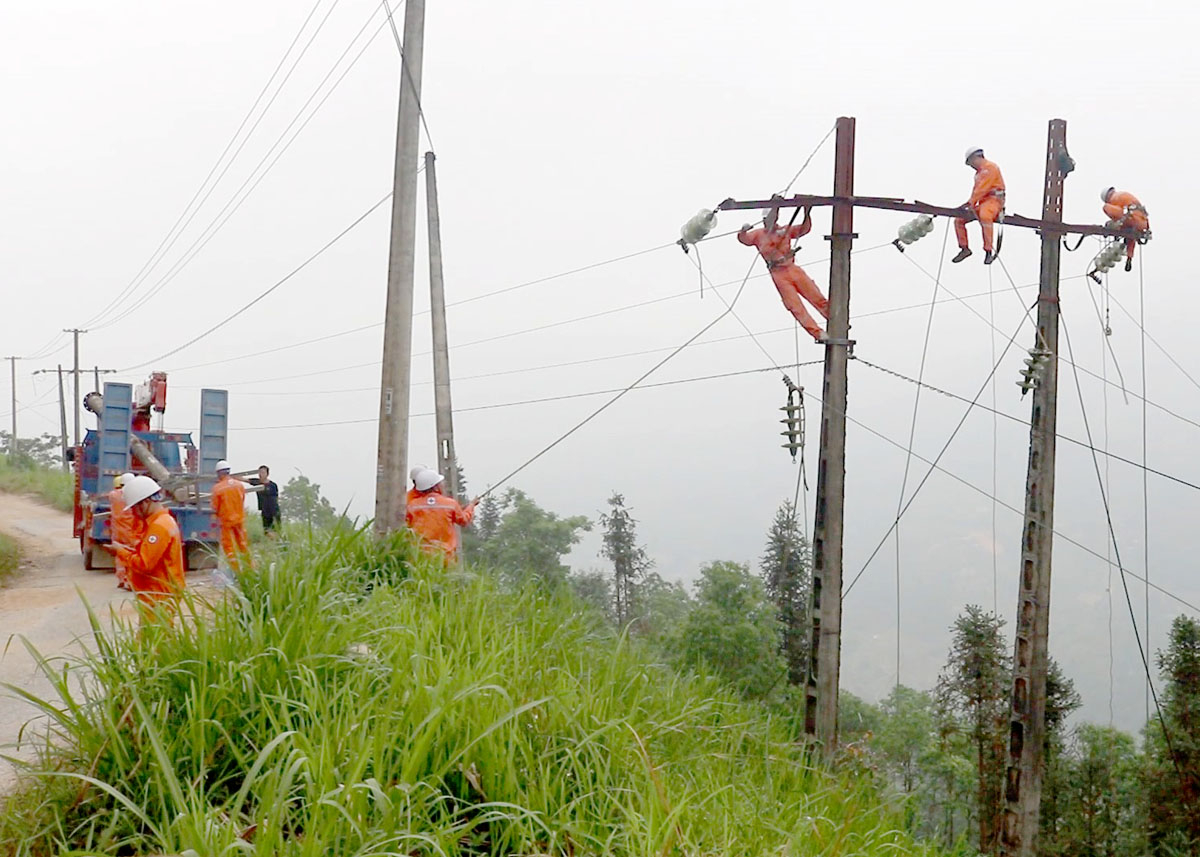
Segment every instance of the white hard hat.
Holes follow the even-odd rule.
[[[136,476],[131,472],[124,472],[120,477],[122,485],[126,484]]]
[[[981,156],[984,154],[983,149],[977,146],[972,146],[967,149],[964,158],[964,162],[968,163],[973,156],[977,154]]]
[[[441,483],[445,477],[433,470],[429,469],[423,470],[414,477],[415,488],[422,492],[430,490]]]
[[[1111,186],[1102,189],[1100,195],[1102,202],[1107,203],[1110,194],[1112,194],[1115,190],[1115,188]]]
[[[417,465],[409,470],[409,479],[415,482],[419,474],[424,471],[430,469],[423,465]]]
[[[232,468],[227,460],[219,460],[216,465],[215,472],[228,471]]]
[[[124,484],[122,490],[124,500],[127,506],[132,506],[159,493],[162,489],[155,480],[146,475],[140,475],[134,477]]]

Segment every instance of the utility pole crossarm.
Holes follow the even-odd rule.
[[[849,204],[861,208],[872,208],[955,218],[965,217],[970,221],[975,215],[963,207],[944,207],[917,201],[910,202],[899,198],[852,196],[844,197],[828,196],[797,195],[783,199],[774,199],[742,201],[727,199],[718,206],[718,210],[759,210],[776,206],[781,208],[802,207],[817,207]],[[1118,229],[1101,225],[1079,224],[1067,224],[1050,220],[1030,218],[1015,214],[1005,214],[1002,225],[1029,228],[1051,234],[1095,235],[1116,238],[1138,238],[1138,233],[1131,229]]]

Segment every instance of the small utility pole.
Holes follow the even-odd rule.
[[[806,693],[806,733],[815,736],[827,753],[836,749],[842,603],[844,494],[848,348],[851,253],[853,239],[855,119],[841,116],[837,121],[833,196],[844,201],[833,203],[829,295],[828,341],[825,348],[822,418],[813,538],[811,670]]]
[[[428,224],[432,333],[438,466],[439,472],[445,475],[452,496],[458,498],[459,492],[457,460],[454,445],[447,327],[446,323],[444,283],[440,230],[440,216],[438,203],[434,152],[425,152],[426,200]]]
[[[423,58],[424,0],[410,0],[406,2],[395,157],[391,229],[379,418],[374,530],[382,534],[404,525],[408,428],[410,404],[412,327],[415,257],[418,124]]]
[[[11,430],[9,452],[9,460],[14,463],[17,459],[18,446],[17,413],[16,361],[21,358],[14,356],[5,357],[10,363],[11,375]]]
[[[79,335],[88,331],[79,329],[66,329],[63,331],[73,334],[74,340],[74,364],[73,368],[74,390],[74,445],[78,446],[81,440],[81,399],[80,376],[79,345]]]
[[[1047,352],[1042,377],[1032,393],[1029,456],[1027,466],[1025,521],[1021,536],[1021,563],[1015,635],[1010,740],[1005,783],[1005,807],[1000,834],[1001,852],[1006,857],[1032,857],[1036,853],[1044,759],[1045,719],[1051,579],[1051,560],[1055,489],[1060,247],[1061,231],[1049,227],[1041,233],[1041,258],[1036,347]],[[1061,224],[1064,178],[1074,168],[1066,149],[1066,122],[1055,119],[1049,123],[1042,221],[1050,225]]]
[[[62,465],[64,472],[70,472],[70,465],[67,454],[68,445],[67,424],[62,366],[58,363],[57,372],[60,416],[61,448]]]

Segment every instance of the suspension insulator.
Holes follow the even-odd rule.
[[[899,251],[904,252],[904,247],[913,243],[933,231],[933,218],[928,215],[921,215],[903,224],[898,228],[897,237],[892,243]]]
[[[681,237],[680,246],[694,245],[705,238],[717,224],[717,210],[702,209],[682,226],[680,231]]]
[[[1029,356],[1024,360],[1025,368],[1020,371],[1022,378],[1016,382],[1022,391],[1022,397],[1032,389],[1037,389],[1044,380],[1050,357],[1050,352],[1037,348],[1029,349]]]
[[[1095,271],[1100,272],[1106,272],[1114,267],[1124,255],[1124,245],[1122,240],[1114,240],[1104,246],[1098,254],[1093,259],[1092,264]]]
[[[794,386],[789,384],[787,404],[780,408],[786,415],[780,422],[786,429],[779,434],[787,439],[787,443],[782,444],[782,448],[787,449],[790,453],[794,462],[798,452],[803,450],[805,441],[804,436],[805,427],[804,422],[803,388]]]

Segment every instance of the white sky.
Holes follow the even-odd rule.
[[[1200,369],[1190,240],[1197,73],[1191,3],[1009,3],[994,8],[960,4],[616,1],[605,3],[430,1],[427,17],[424,103],[438,158],[448,300],[459,300],[667,243],[696,208],[781,189],[840,114],[858,117],[858,191],[955,205],[967,197],[966,145],[982,144],[1006,175],[1009,211],[1037,216],[1047,119],[1061,116],[1078,169],[1068,180],[1067,219],[1101,220],[1097,191],[1109,183],[1132,190],[1148,205],[1156,237],[1146,254],[1145,328],[1194,377]],[[247,359],[244,355],[379,323],[385,298],[387,205],[275,293],[217,333],[169,358],[157,360],[283,277],[390,190],[399,71],[396,47],[375,0],[321,0],[300,44],[329,16],[309,49],[193,222],[143,281],[138,274],[202,182],[312,7],[310,0],[211,1],[200,12],[173,3],[6,3],[0,8],[0,273],[5,283],[2,354],[41,355],[18,366],[22,434],[58,431],[53,382],[28,371],[71,359],[60,327],[84,326],[83,363],[128,370],[119,379],[139,383],[151,367],[170,372],[168,427],[194,431],[200,386],[232,392],[231,457],[238,467],[269,463],[281,484],[301,470],[336,503],[367,515],[372,507],[381,328]],[[634,509],[649,551],[666,577],[691,580],[704,561],[757,559],[774,509],[791,496],[797,473],[778,445],[783,388],[773,372],[635,392],[522,474],[515,481],[548,509],[595,516],[619,489]],[[598,405],[602,398],[472,411],[480,406],[625,386],[661,355],[488,377],[473,376],[676,346],[721,309],[698,295],[696,271],[675,247],[450,309],[458,449],[474,491],[495,481]],[[904,682],[929,687],[946,652],[947,627],[967,601],[1012,614],[1020,518],[940,472],[934,474],[902,522],[901,567]],[[1117,724],[1136,729],[1144,714],[1141,672],[1118,579],[1106,564],[1059,539],[1056,544],[1052,649],[1084,694],[1086,717],[1108,722],[1111,694]],[[944,225],[910,250],[907,261],[890,247],[903,216],[861,211],[854,259],[854,335],[861,358],[915,376]],[[886,692],[895,675],[896,550],[889,542],[846,602],[843,685],[870,698]],[[748,338],[688,348],[651,381],[757,368],[796,358],[789,318],[759,266],[736,307],[772,362]],[[847,574],[856,574],[894,516],[905,453],[851,426],[847,489]],[[1194,604],[1200,585],[1192,571],[1198,492],[1151,475],[1149,482],[1152,579]],[[938,304],[926,368],[927,381],[971,398],[993,364],[989,326],[959,303]],[[1103,555],[1107,535],[1090,454],[1061,443],[1057,526]],[[906,444],[915,387],[857,364],[852,367],[850,408],[858,421]],[[1080,276],[1097,245],[1064,256],[1063,310],[1081,364],[1102,374],[1102,335]],[[1085,374],[1081,385],[1097,444],[1141,460],[1141,405],[1110,388],[1106,431],[1101,384]],[[1149,465],[1198,483],[1197,428],[1154,408],[1148,412]],[[1110,464],[1113,513],[1125,565],[1144,569],[1141,472]],[[371,35],[377,34],[312,120],[210,242],[188,252],[297,115],[293,133]],[[973,412],[942,466],[990,493],[993,479],[993,417]],[[1200,388],[1147,342],[1150,399],[1192,419],[1200,419]],[[1013,507],[1023,503],[1026,427],[1002,418],[997,429],[996,494]],[[936,456],[965,406],[930,392],[922,396],[915,451]],[[1142,344],[1137,325],[1114,304],[1110,341],[1130,389],[1140,389]],[[730,238],[704,244],[702,260],[714,282],[740,281],[753,254]],[[1023,318],[999,266],[991,270],[991,308],[986,296],[970,303],[1010,334]],[[1011,228],[1002,259],[1019,285],[1037,280],[1037,237]],[[1028,418],[1014,385],[1022,354],[1014,349],[997,372],[997,407]],[[944,272],[944,284],[957,295],[990,289],[980,256]],[[794,189],[826,193],[831,188],[832,144],[825,146]],[[1060,431],[1085,435],[1072,374],[1062,375]],[[432,410],[431,359],[415,357],[413,414]],[[801,253],[823,288],[827,210]],[[433,462],[433,419],[411,421],[412,461]],[[474,346],[474,341],[656,299],[659,303]],[[1139,274],[1114,273],[1112,299],[1138,316]],[[1180,605],[1154,593],[1151,640],[1158,646]],[[591,537],[571,558],[579,568],[600,565]],[[815,463],[819,412],[810,405],[809,468]],[[418,310],[428,306],[423,252],[417,265]],[[415,351],[426,352],[428,316],[417,315]],[[716,326],[713,340],[744,332],[732,317]],[[133,281],[133,300],[94,320]],[[1115,653],[1109,684],[1109,587]],[[364,23],[364,35],[317,89]],[[802,381],[819,393],[818,368],[802,372]],[[1145,589],[1130,581],[1140,619]],[[1017,340],[1021,350],[1034,344],[1027,326]],[[722,217],[720,231],[740,224],[737,214]],[[360,420],[330,427],[265,428]],[[925,474],[914,460],[910,491]]]

